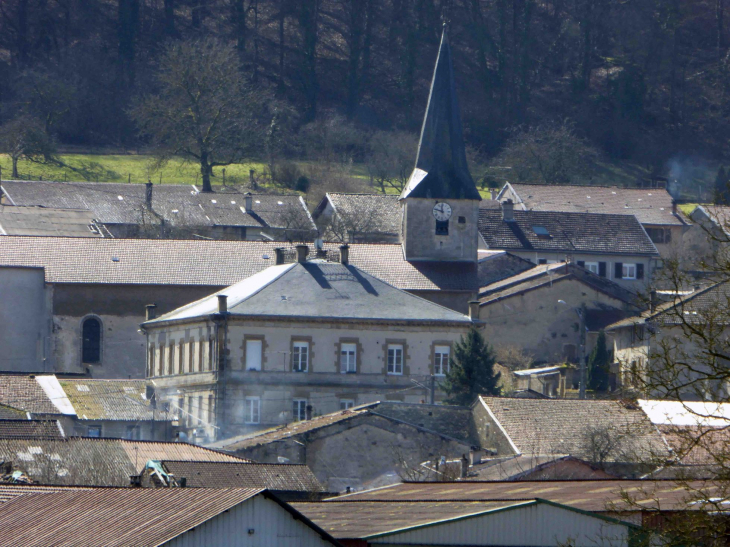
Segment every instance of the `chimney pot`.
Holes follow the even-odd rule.
[[[349,263],[349,245],[340,245],[340,263],[343,265],[348,265]]]
[[[470,301],[469,304],[469,316],[472,321],[477,321],[479,318],[479,312],[480,302],[478,301]]]
[[[156,305],[154,304],[149,304],[145,306],[146,310],[146,320],[148,321],[156,318]]]
[[[309,250],[307,245],[297,245],[296,248],[297,258],[297,262],[302,263],[306,262],[306,258]]]
[[[462,455],[461,462],[461,468],[460,477],[463,479],[467,477],[468,473],[469,463],[469,459],[465,456],[467,455]]]
[[[253,207],[252,203],[253,203],[252,195],[250,192],[246,193],[244,198],[245,206],[245,210],[247,213],[251,213],[253,211]]]
[[[501,203],[503,220],[506,222],[514,222],[514,204],[511,199],[507,199]]]
[[[275,255],[275,264],[278,265],[284,264],[284,249],[282,248],[276,248],[274,249]]]
[[[312,418],[312,416],[313,408],[311,404],[307,404],[306,407],[305,412],[306,410],[306,420],[311,420]]]
[[[227,295],[217,295],[218,303],[218,313],[223,314],[224,314],[228,312],[227,300]]]

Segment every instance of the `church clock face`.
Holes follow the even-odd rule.
[[[446,221],[450,218],[452,214],[452,210],[450,205],[444,202],[439,202],[434,206],[433,210],[433,214],[436,220],[441,221]]]

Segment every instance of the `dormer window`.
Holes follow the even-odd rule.
[[[437,220],[436,223],[435,234],[438,235],[448,235],[448,220],[442,221]]]
[[[551,236],[548,230],[543,226],[532,226],[533,231],[537,236],[538,238],[543,239],[549,239],[552,237]]]

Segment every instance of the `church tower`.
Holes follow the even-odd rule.
[[[460,115],[456,93],[451,52],[446,28],[444,28],[431,86],[427,109],[423,123],[415,167],[399,199],[404,210],[401,239],[406,259],[410,261],[426,260],[445,261],[477,261],[479,204],[481,197],[471,176],[467,164]]]

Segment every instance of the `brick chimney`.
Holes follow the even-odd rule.
[[[461,465],[460,478],[464,479],[465,478],[467,477],[468,473],[469,464],[469,460],[466,455],[462,455],[462,457],[460,461]]]
[[[217,295],[218,303],[218,313],[220,314],[224,314],[228,312],[227,299],[227,295]]]
[[[296,245],[297,261],[298,263],[302,263],[306,262],[306,258],[309,250],[307,245],[302,244],[302,245]]]
[[[145,306],[146,310],[146,319],[147,321],[155,319],[156,315],[156,305],[154,304],[149,304]]]
[[[253,211],[253,203],[252,194],[248,191],[245,195],[244,199],[245,205],[244,207],[246,212],[249,213]]]
[[[514,204],[511,199],[506,199],[508,200],[501,202],[502,210],[503,221],[508,222],[514,222]]]
[[[348,265],[349,263],[349,245],[340,245],[340,263],[343,265]]]
[[[477,321],[479,318],[479,312],[480,302],[478,301],[470,301],[469,304],[469,316],[472,321]]]
[[[275,265],[279,265],[284,264],[284,249],[282,248],[276,248],[274,249],[275,255]]]
[[[148,210],[152,208],[153,183],[149,180],[145,185],[145,204]]]
[[[491,189],[490,192],[491,196],[491,200],[493,200],[493,201],[497,199],[498,192],[497,189]]]

